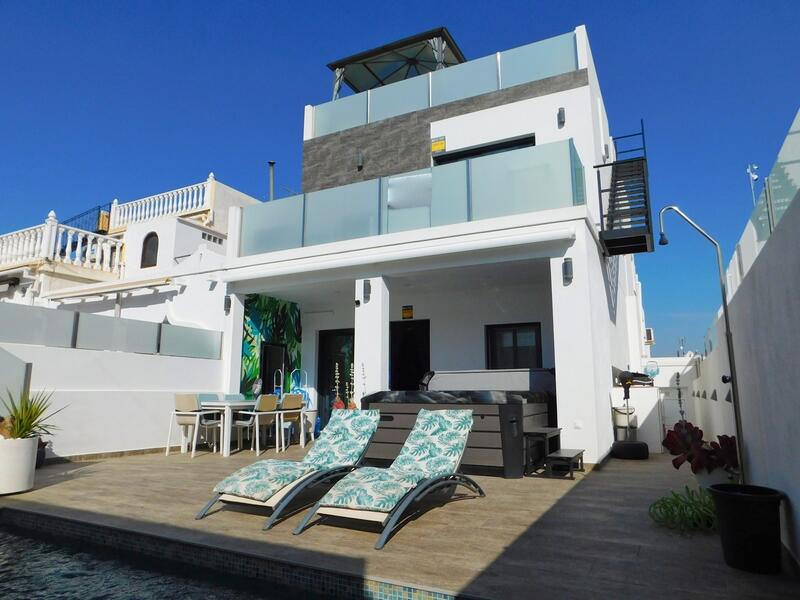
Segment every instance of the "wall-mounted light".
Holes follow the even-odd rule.
[[[356,160],[356,166],[358,171],[362,171],[364,166],[364,157],[363,153],[359,150],[357,151]]]
[[[557,119],[558,128],[560,129],[564,127],[565,123],[565,109],[562,107],[558,108]]]
[[[363,289],[363,300],[364,304],[369,303],[371,295],[371,282],[368,280],[364,280]]]
[[[573,264],[571,258],[564,258],[562,265],[562,279],[565,286],[570,284],[573,279]]]
[[[230,314],[231,309],[232,305],[232,300],[230,295],[225,295],[224,298],[224,313],[226,316]]]

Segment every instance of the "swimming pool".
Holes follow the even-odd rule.
[[[180,599],[223,600],[284,600],[301,598],[314,599],[322,598],[267,583],[243,580],[176,564],[136,559],[114,553],[105,549],[99,550],[24,536],[16,532],[0,527],[0,596],[3,600],[44,599],[48,600],[99,599],[117,600]]]

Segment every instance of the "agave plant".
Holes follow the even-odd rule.
[[[61,409],[48,413],[51,403],[52,392],[39,391],[32,394],[27,391],[20,393],[16,401],[12,392],[7,390],[5,399],[0,398],[7,414],[4,420],[2,432],[4,436],[13,439],[33,438],[42,435],[50,435],[56,427],[47,423],[48,419],[58,413]]]

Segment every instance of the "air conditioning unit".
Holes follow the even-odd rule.
[[[647,345],[651,346],[655,344],[655,337],[653,328],[645,328],[645,345]]]

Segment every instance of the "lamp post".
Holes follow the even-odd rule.
[[[756,205],[755,184],[759,177],[756,172],[759,168],[757,164],[749,163],[747,167],[746,171],[748,175],[749,183],[750,183],[752,200],[754,207]]]
[[[726,278],[721,248],[718,242],[683,212],[679,207],[673,205],[662,208],[659,213],[659,224],[660,232],[659,245],[667,245],[668,241],[664,227],[664,214],[668,211],[672,211],[681,217],[700,234],[715,246],[725,327],[725,335],[729,361],[730,373],[729,377],[722,376],[722,383],[731,383],[731,398],[734,411],[736,434],[736,445],[739,462],[741,483],[746,483],[746,473],[742,448],[743,443],[739,402],[738,383],[735,366],[734,350],[727,303]]]

